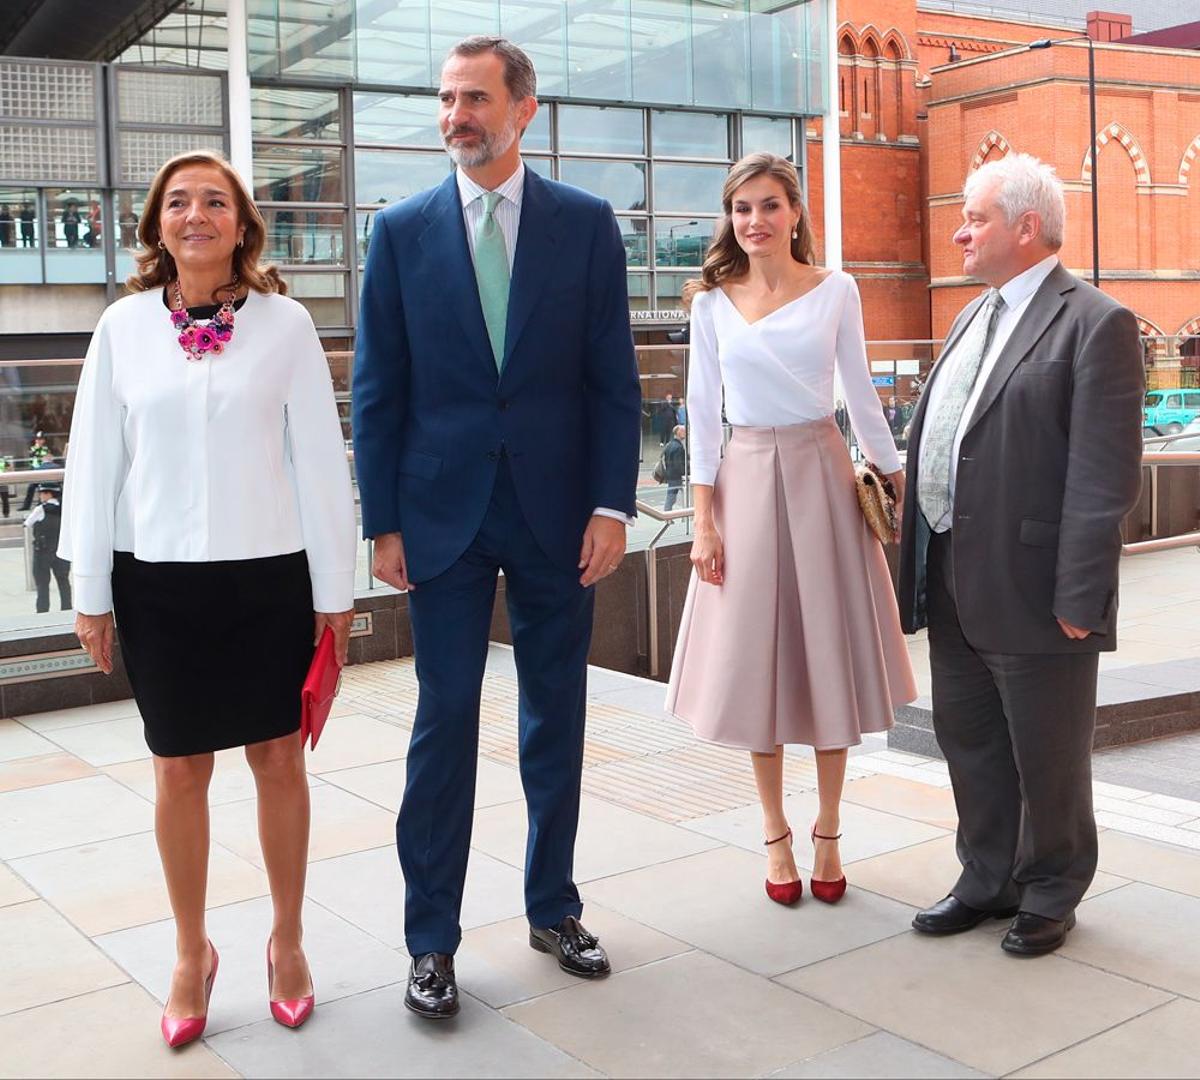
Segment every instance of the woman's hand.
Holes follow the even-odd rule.
[[[896,510],[896,540],[899,541],[902,527],[903,509],[905,494],[906,475],[904,468],[885,475],[890,482],[895,492]]]
[[[723,584],[723,565],[724,555],[722,539],[714,524],[699,524],[696,528],[690,559],[701,581],[708,584],[719,585]]]
[[[335,613],[315,612],[314,647],[318,644],[327,625],[333,633],[335,657],[339,666],[344,667],[348,659],[348,648],[351,626],[355,612],[353,608],[346,611]]]
[[[77,614],[74,629],[82,647],[88,654],[94,663],[106,674],[111,674],[113,670],[113,646],[115,635],[115,626],[113,613],[109,612],[102,615]]]

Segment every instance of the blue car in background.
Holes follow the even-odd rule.
[[[1162,435],[1177,434],[1200,415],[1200,389],[1167,388],[1147,391],[1144,408],[1144,426]]]

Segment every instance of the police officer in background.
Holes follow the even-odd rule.
[[[41,483],[37,488],[39,503],[25,520],[24,526],[32,532],[32,567],[36,590],[36,612],[47,613],[50,607],[49,587],[52,573],[58,587],[61,610],[72,609],[71,589],[69,577],[70,563],[57,555],[61,522],[61,485],[57,483]]]

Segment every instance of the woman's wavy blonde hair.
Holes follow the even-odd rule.
[[[266,225],[261,214],[238,174],[224,157],[210,150],[197,150],[182,153],[168,160],[159,170],[152,181],[138,226],[138,237],[142,250],[135,253],[136,270],[126,281],[126,287],[135,292],[147,291],[167,285],[178,277],[175,260],[166,249],[158,247],[161,239],[160,220],[163,200],[170,180],[178,169],[188,166],[210,166],[221,172],[230,186],[237,208],[239,224],[245,228],[242,242],[234,251],[232,262],[235,278],[257,293],[287,293],[286,285],[273,265],[259,266],[259,260],[266,241]],[[233,285],[232,279],[213,292],[214,302],[221,291]]]
[[[731,167],[723,187],[722,196],[723,216],[716,229],[703,263],[700,278],[686,282],[683,289],[683,303],[689,309],[696,294],[714,289],[726,281],[744,276],[749,271],[749,258],[738,242],[732,225],[732,206],[735,193],[743,184],[760,176],[768,176],[780,182],[791,206],[800,210],[800,220],[790,246],[792,257],[798,262],[810,265],[814,262],[813,243],[807,209],[804,205],[798,174],[793,164],[784,158],[768,152],[756,152],[745,156]]]

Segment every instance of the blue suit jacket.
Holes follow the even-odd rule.
[[[353,384],[353,434],[365,537],[402,531],[410,577],[417,582],[435,577],[457,560],[477,534],[490,500],[500,456],[506,453],[524,516],[546,555],[564,567],[576,567],[583,533],[593,509],[601,506],[633,514],[640,442],[640,387],[629,322],[624,247],[609,203],[527,170],[509,302],[505,363],[498,377],[480,305],[456,178],[385,209],[376,216],[363,282]]]

